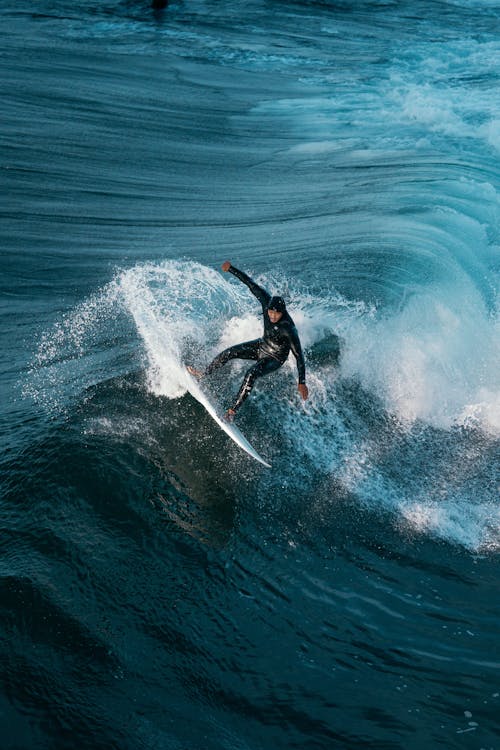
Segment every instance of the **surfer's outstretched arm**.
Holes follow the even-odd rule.
[[[290,334],[290,348],[296,360],[298,373],[298,390],[305,401],[308,397],[308,389],[305,383],[305,362],[299,337],[295,326],[292,326]]]
[[[267,308],[271,295],[264,289],[255,283],[247,274],[231,265],[230,261],[226,261],[222,266],[223,271],[232,273],[235,276],[247,286],[255,297],[259,300],[264,309]]]

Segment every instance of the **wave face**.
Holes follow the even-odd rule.
[[[487,0],[422,2],[173,2],[155,10],[148,2],[39,0],[36,10],[7,3],[0,10],[3,32],[1,148],[3,332],[0,425],[2,555],[0,565],[3,748],[20,748],[284,748],[462,748],[465,736],[479,747],[495,747],[498,739],[497,566],[500,543],[500,474],[499,171],[500,133],[498,4]],[[220,349],[261,335],[260,307],[243,284],[218,269],[226,258],[286,300],[305,350],[310,400],[300,402],[293,358],[277,373],[259,381],[238,417],[241,430],[272,465],[270,472],[240,452],[185,390],[184,363],[206,364]],[[212,388],[223,404],[231,404],[246,368],[236,361],[214,376]]]

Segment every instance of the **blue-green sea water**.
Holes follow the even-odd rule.
[[[500,4],[495,0],[235,0],[176,0],[157,10],[146,0],[0,2],[0,292],[0,745],[3,750],[373,750],[500,750],[500,303]],[[242,284],[219,268],[226,259],[287,300],[304,346],[310,399],[303,403],[297,393],[294,361],[257,384],[237,423],[273,469],[267,469],[242,453],[185,390],[184,362],[203,366],[222,348],[260,335],[259,305]],[[245,371],[243,362],[226,367],[214,385],[222,402],[230,406]]]

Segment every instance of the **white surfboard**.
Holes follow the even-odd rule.
[[[189,392],[206,410],[214,420],[235,443],[252,457],[266,467],[271,468],[270,464],[264,460],[235,425],[225,420],[218,412],[216,408],[211,402],[196,379],[186,370],[186,384]]]

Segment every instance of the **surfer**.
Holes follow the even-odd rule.
[[[188,371],[197,378],[209,375],[232,359],[256,360],[247,371],[233,407],[227,410],[225,419],[232,421],[237,411],[249,395],[257,378],[264,376],[280,368],[286,361],[291,350],[296,359],[298,374],[298,390],[303,400],[308,399],[308,389],[305,383],[305,364],[301,346],[296,327],[286,308],[284,300],[281,296],[273,296],[253,281],[249,276],[226,261],[222,266],[223,272],[230,272],[246,285],[262,305],[263,314],[264,332],[261,338],[233,346],[221,352],[208,366],[203,372],[188,366]]]

